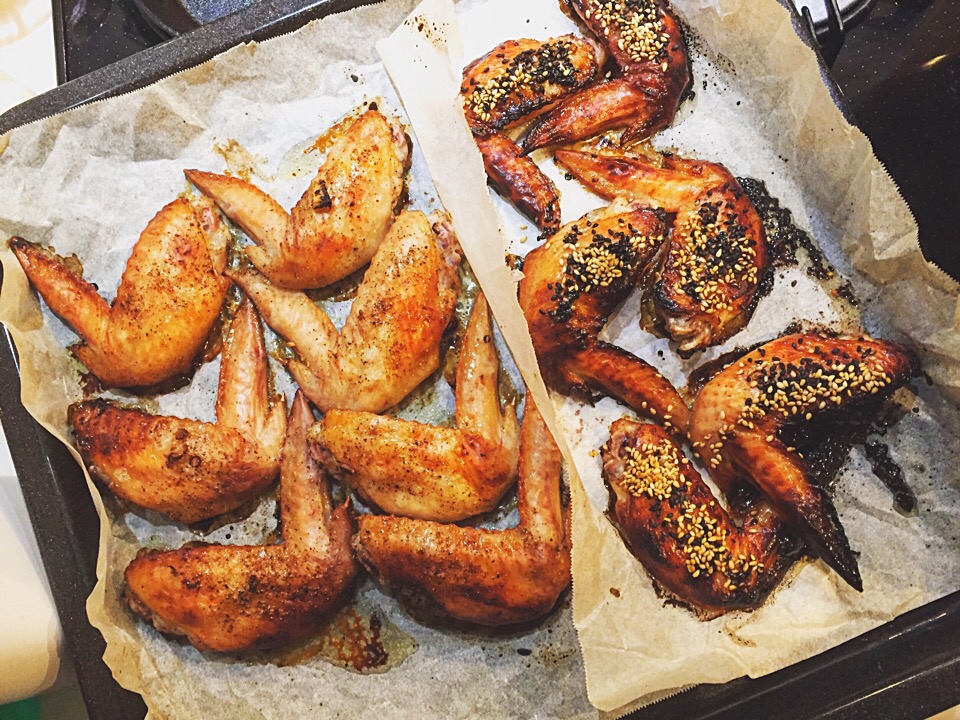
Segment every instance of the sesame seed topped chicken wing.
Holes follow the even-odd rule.
[[[663,245],[665,228],[661,214],[638,203],[620,200],[565,226],[525,258],[519,296],[546,383],[561,392],[595,398],[608,393],[638,411],[682,432],[686,431],[689,410],[673,386],[651,365],[621,348],[598,339],[611,314],[635,287]]]
[[[742,476],[758,487],[768,498],[778,513],[800,534],[811,551],[821,558],[855,589],[863,589],[857,563],[831,501],[824,489],[812,482],[801,451],[783,442],[779,432],[787,425],[802,424],[888,394],[907,381],[917,369],[914,354],[898,343],[866,337],[837,337],[808,333],[787,335],[767,343],[742,357],[712,378],[697,394],[691,417],[690,438],[720,489],[727,493]]]
[[[675,216],[665,258],[651,293],[656,314],[671,338],[678,342],[682,353],[721,343],[742,328],[752,315],[761,290],[771,271],[772,261],[761,219],[746,194],[728,170],[719,164],[667,156],[658,164],[640,157],[594,154],[558,149],[556,156],[558,163],[589,188],[604,198],[623,196],[659,207]]]
[[[553,183],[506,133],[511,128],[531,120],[554,106],[557,102],[593,82],[603,62],[603,51],[593,42],[569,34],[545,41],[526,39],[505,41],[464,69],[461,91],[466,119],[483,157],[490,184],[543,229],[556,229],[560,223],[559,197]]]

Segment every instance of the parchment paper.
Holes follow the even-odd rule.
[[[410,3],[392,2],[315,22],[297,33],[262,44],[240,46],[210,62],[126,96],[91,105],[13,131],[0,161],[0,232],[51,245],[64,256],[75,252],[83,261],[85,276],[111,298],[130,250],[147,221],[165,204],[188,188],[181,171],[190,167],[248,175],[287,208],[299,197],[324,157],[311,149],[318,135],[366,101],[376,101],[383,111],[403,116],[402,108],[374,51],[373,42],[391,33],[411,9]],[[105,659],[122,685],[143,694],[153,718],[421,717],[596,717],[587,700],[568,593],[557,610],[534,629],[497,634],[427,627],[410,618],[368,579],[358,588],[357,614],[365,619],[376,608],[416,651],[385,673],[363,675],[334,666],[319,657],[288,667],[198,651],[180,642],[165,638],[127,611],[120,595],[123,569],[140,546],[175,547],[187,541],[258,543],[269,539],[275,527],[275,503],[268,495],[246,519],[233,521],[204,534],[148,514],[122,513],[113,502],[104,502],[88,479],[102,522],[97,585],[86,609],[108,642]],[[12,332],[20,355],[24,404],[43,425],[67,441],[66,407],[81,398],[79,366],[64,350],[76,337],[36,301],[16,260],[4,245],[0,318]],[[202,365],[188,387],[138,403],[149,411],[212,420],[219,360]],[[428,211],[439,204],[420,152],[415,146],[409,193],[412,207]],[[405,407],[401,413],[428,420],[446,420],[452,409],[452,392],[440,378],[430,404]],[[276,368],[279,388],[292,398],[292,384],[284,371]],[[342,320],[349,303],[326,303],[327,309]],[[507,370],[520,382],[507,356]]]
[[[675,0],[674,6],[693,31],[692,53],[696,98],[683,106],[674,125],[655,139],[655,145],[687,155],[724,162],[736,175],[760,178],[813,236],[838,270],[849,278],[862,303],[863,315],[831,294],[841,277],[824,285],[807,276],[804,264],[778,270],[773,292],[762,300],[748,327],[722,346],[682,362],[668,343],[639,330],[637,293],[612,319],[603,337],[647,359],[679,386],[694,367],[729,350],[776,337],[797,319],[855,333],[861,324],[874,335],[908,341],[921,352],[932,387],[921,381],[896,396],[908,414],[884,437],[918,499],[918,512],[906,518],[893,511],[891,496],[871,473],[861,452],[855,449],[838,482],[834,498],[853,547],[859,552],[865,592],[858,595],[819,563],[803,563],[762,609],[702,623],[686,610],[664,604],[603,514],[607,501],[596,451],[607,438],[609,422],[629,411],[609,398],[592,407],[555,395],[557,413],[585,491],[574,482],[574,616],[585,660],[589,698],[601,709],[613,711],[638,697],[647,702],[684,685],[765,674],[828,648],[960,587],[960,544],[956,533],[960,494],[953,459],[960,448],[960,420],[955,403],[960,389],[960,338],[957,334],[957,286],[922,260],[912,216],[862,134],[844,122],[821,81],[813,54],[798,40],[786,11],[773,1]],[[461,67],[506,39],[524,37],[546,38],[577,30],[552,0],[464,0],[455,8],[444,0],[427,0],[380,50],[419,135],[433,134],[432,144],[456,150],[426,155],[433,177],[459,178],[458,193],[471,197],[482,192],[479,154],[468,153],[465,123],[435,122],[411,108],[444,109],[458,90]],[[505,239],[503,251],[523,255],[533,247],[536,230],[504,202],[496,198],[502,229],[487,223],[474,230],[492,243]],[[544,152],[534,156],[561,190],[563,215],[567,222],[604,203],[561,175]],[[488,282],[504,283],[501,272]],[[505,283],[496,292],[511,292]]]

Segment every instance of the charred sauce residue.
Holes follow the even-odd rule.
[[[763,223],[768,243],[776,265],[796,264],[796,253],[801,247],[809,257],[810,266],[807,272],[814,278],[821,281],[833,278],[835,274],[820,250],[807,233],[795,224],[790,210],[781,206],[778,200],[770,195],[764,182],[751,178],[737,178],[738,182],[747,194],[757,211]]]
[[[416,641],[384,618],[380,611],[361,612],[354,604],[340,611],[330,622],[320,635],[302,644],[290,649],[279,657],[273,657],[271,661],[285,666],[300,664],[318,656],[339,667],[364,674],[384,672],[399,665],[418,648]]]
[[[902,468],[894,461],[890,453],[889,446],[879,440],[869,439],[864,445],[866,455],[873,472],[887,487],[893,494],[895,506],[900,511],[904,513],[912,513],[916,507],[916,499],[914,494],[907,484]]]

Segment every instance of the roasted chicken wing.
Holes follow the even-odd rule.
[[[625,196],[658,206],[675,216],[667,253],[651,294],[657,317],[681,351],[692,351],[721,343],[742,328],[752,316],[763,284],[769,281],[772,261],[761,219],[745,192],[727,169],[717,164],[665,155],[661,165],[640,157],[615,156],[558,150],[556,156],[558,163],[596,193],[606,198]]]
[[[602,448],[603,476],[611,495],[609,515],[628,547],[659,585],[705,620],[730,611],[757,608],[775,587],[791,564],[798,543],[788,535],[783,522],[764,499],[758,500],[745,508],[726,511],[665,429],[625,418],[613,422],[609,440]]]
[[[801,451],[780,439],[785,426],[809,421],[888,394],[904,383],[916,370],[915,356],[898,343],[864,337],[832,337],[811,333],[786,335],[757,348],[713,377],[698,393],[693,407],[690,434],[694,449],[709,464],[711,476],[726,493],[741,476],[754,484],[768,497],[780,515],[803,537],[809,549],[835,570],[852,588],[863,589],[857,564],[832,503],[823,488],[811,482]]]
[[[295,346],[298,357],[287,362],[289,370],[307,397],[325,412],[333,408],[379,412],[396,404],[439,367],[441,336],[453,316],[459,288],[457,243],[446,217],[438,215],[431,221],[419,211],[405,211],[398,216],[370,265],[359,288],[345,325],[338,331],[326,313],[304,293],[277,288],[255,271],[244,267],[227,273],[253,298],[266,323]]]
[[[655,368],[627,351],[598,339],[611,314],[634,288],[662,246],[665,229],[661,214],[638,203],[621,200],[566,225],[525,258],[519,296],[546,383],[556,390],[593,399],[604,394],[612,395],[637,411],[684,432],[688,421],[688,409],[674,388]]]
[[[603,62],[603,53],[595,43],[572,35],[568,35],[543,41],[527,39],[505,41],[464,69],[461,91],[466,119],[477,141],[491,185],[543,229],[555,230],[560,224],[559,200],[555,186],[507,135],[506,131],[543,113],[559,101],[594,81]]]
[[[304,638],[320,629],[349,593],[358,568],[350,546],[351,526],[346,504],[333,510],[326,477],[309,456],[306,436],[313,417],[306,400],[298,393],[293,405],[283,454],[280,485],[280,513],[283,542],[265,546],[200,545],[171,551],[142,550],[125,570],[126,596],[131,608],[163,632],[184,635],[197,648],[225,652],[276,647]]]
[[[660,0],[567,0],[569,4],[608,51],[617,68],[615,76],[590,86],[566,98],[554,109],[534,124],[523,141],[525,151],[582,140],[610,130],[624,128],[621,144],[648,138],[671,123],[677,111],[680,101],[690,82],[690,75],[685,44],[679,25],[667,3]]]
[[[270,406],[267,358],[260,324],[252,304],[248,300],[240,306],[223,349],[216,409],[217,423],[151,415],[104,400],[85,401],[71,408],[69,418],[75,434],[77,447],[88,467],[118,495],[141,507],[154,510],[182,523],[192,523],[230,511],[251,499],[270,484],[279,472],[281,448],[286,430],[286,407],[281,397]]]
[[[337,472],[365,499],[391,514],[443,522],[457,521],[493,509],[516,479],[519,444],[519,428],[512,404],[501,410],[498,394],[498,364],[487,303],[480,294],[470,316],[457,370],[456,393],[456,428],[437,427],[407,420],[345,410],[330,410],[310,434]]]
[[[518,526],[502,532],[385,515],[363,515],[358,518],[359,530],[353,541],[360,560],[380,582],[416,610],[481,625],[494,626],[522,623],[538,619],[550,611],[571,580],[568,513],[562,507],[560,489],[561,454],[528,393],[521,435],[518,498],[520,518]]]
[[[197,170],[185,170],[186,177],[202,192],[213,199],[223,212],[243,229],[256,244],[246,248],[247,257],[274,284],[285,289],[302,289],[323,287],[348,275],[369,262],[384,238],[403,190],[405,172],[409,165],[410,153],[409,141],[400,122],[371,109],[354,121],[330,149],[323,164],[305,192],[289,214],[271,197],[253,185],[241,179]]]
[[[204,348],[208,336],[220,314],[230,281],[222,275],[230,236],[212,203],[205,198],[192,201],[178,199],[165,206],[148,224],[134,246],[112,304],[108,304],[98,293],[96,287],[83,279],[66,260],[46,249],[15,237],[9,243],[29,279],[51,309],[84,339],[69,349],[104,385],[143,391],[179,378],[190,371]]]

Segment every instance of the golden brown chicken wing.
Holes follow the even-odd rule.
[[[456,399],[456,428],[437,427],[407,420],[345,410],[330,410],[311,432],[311,440],[316,441],[331,464],[363,498],[391,514],[450,523],[492,510],[516,479],[519,444],[519,428],[512,404],[501,410],[498,394],[498,364],[487,303],[479,294],[469,320],[457,370]]]
[[[665,228],[661,214],[638,203],[621,200],[565,226],[525,258],[518,297],[527,320],[544,379],[553,388],[563,393],[585,395],[589,400],[608,393],[641,413],[684,432],[687,426],[689,411],[673,386],[651,365],[622,349],[598,339],[611,314],[635,287],[662,245]]]
[[[556,187],[507,135],[506,131],[543,113],[563,98],[593,82],[603,62],[603,53],[595,43],[572,35],[567,35],[543,41],[526,39],[505,41],[464,69],[461,91],[466,119],[476,138],[491,185],[543,229],[555,230],[560,225],[560,208]]]
[[[358,519],[359,530],[353,541],[360,559],[380,583],[418,610],[480,625],[495,626],[522,623],[538,619],[550,611],[571,580],[568,513],[562,508],[560,489],[561,454],[528,393],[521,435],[518,499],[520,518],[518,526],[502,532],[392,516],[361,515]]]
[[[590,86],[568,97],[531,127],[522,144],[525,151],[582,140],[610,130],[624,128],[621,144],[648,138],[671,123],[690,81],[690,73],[683,34],[667,3],[660,0],[567,0],[569,4],[609,52],[617,68],[616,76]]]
[[[718,164],[669,156],[662,157],[662,165],[640,157],[614,156],[558,150],[556,156],[558,163],[596,193],[606,198],[625,196],[653,204],[675,215],[667,253],[659,276],[652,288],[652,299],[658,318],[682,352],[702,349],[722,342],[740,330],[752,316],[763,284],[769,281],[772,263],[762,221],[745,192],[727,169]]]
[[[283,455],[280,486],[280,514],[283,542],[265,546],[202,545],[170,551],[142,550],[125,570],[126,596],[131,608],[163,632],[184,635],[196,648],[230,652],[253,648],[270,648],[290,643],[316,632],[347,597],[358,567],[350,547],[351,526],[346,504],[333,510],[326,477],[310,458],[305,437],[314,417],[300,392],[293,403]]]
[[[299,357],[288,362],[288,368],[306,396],[324,412],[333,408],[379,412],[399,402],[439,367],[441,337],[453,315],[459,289],[457,244],[447,220],[438,214],[432,222],[419,211],[405,211],[398,216],[365,274],[345,323],[339,332],[324,311],[303,293],[276,288],[258,273],[250,269],[227,270],[229,275],[253,298],[266,323],[293,345]]]
[[[757,500],[744,510],[725,510],[671,437],[660,427],[622,417],[611,425],[609,441],[602,448],[603,476],[611,495],[609,515],[627,546],[661,587],[706,620],[733,610],[754,609],[762,603],[792,563],[791,551],[799,545],[786,534],[784,523],[765,500]]]
[[[865,337],[834,337],[813,333],[787,335],[757,348],[713,377],[698,393],[693,407],[690,435],[694,447],[710,468],[711,476],[726,493],[740,477],[746,477],[768,497],[780,515],[802,536],[809,548],[857,590],[863,589],[858,567],[834,507],[824,490],[811,482],[802,454],[781,440],[780,433],[786,425],[806,422],[888,394],[901,385],[916,371],[916,360],[911,352],[897,343]]]
[[[178,378],[193,368],[220,313],[230,281],[222,275],[230,236],[211,202],[204,198],[193,201],[178,199],[165,206],[147,225],[134,247],[111,305],[64,260],[51,251],[15,237],[9,243],[29,279],[51,309],[84,339],[69,349],[104,385],[142,391]]]
[[[248,300],[240,306],[223,349],[217,403],[217,423],[151,415],[104,400],[86,401],[70,408],[69,418],[75,434],[77,447],[88,467],[118,495],[141,507],[154,510],[182,523],[192,523],[232,510],[256,496],[273,481],[279,470],[281,449],[286,429],[286,407],[281,397],[270,406],[267,359],[260,324],[252,304]]]
[[[246,248],[247,256],[273,284],[286,289],[302,289],[323,287],[348,275],[368,263],[385,237],[401,194],[410,158],[409,140],[399,121],[371,109],[355,120],[331,148],[316,176],[289,214],[271,197],[253,185],[240,179],[197,170],[185,170],[186,177],[202,192],[213,199],[223,212],[244,230],[256,244]]]

